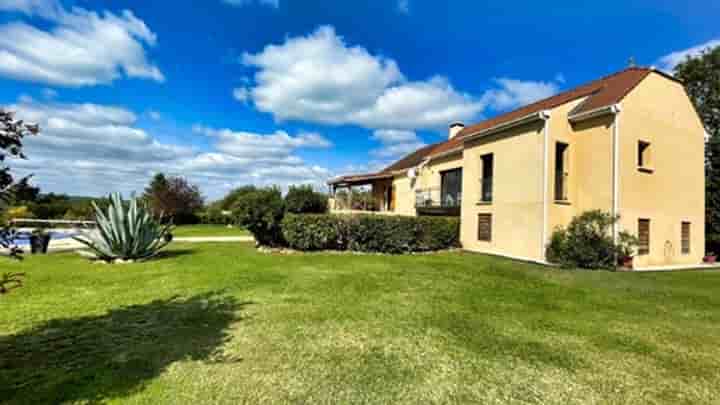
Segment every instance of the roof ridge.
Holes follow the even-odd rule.
[[[477,125],[487,121],[500,118],[506,115],[512,114],[524,109],[532,109],[531,107],[544,103],[554,98],[563,96],[567,94],[578,90],[587,87],[605,82],[610,79],[624,73],[631,71],[644,71],[651,72],[655,70],[647,67],[632,66],[606,75],[600,78],[576,86],[548,97],[541,99],[529,104],[524,105],[491,118],[489,118],[471,126]],[[465,137],[470,134],[464,134],[461,136]],[[595,94],[598,90],[591,92]]]

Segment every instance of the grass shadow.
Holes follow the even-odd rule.
[[[114,309],[103,315],[51,320],[34,328],[12,335],[0,337],[0,397],[3,403],[20,403],[101,402],[109,398],[126,396],[142,388],[147,381],[159,375],[172,363],[183,360],[222,361],[220,349],[229,337],[227,330],[231,324],[239,320],[238,311],[251,303],[240,303],[231,297],[210,293],[187,298],[174,298]]]
[[[151,259],[152,261],[159,260],[170,259],[190,255],[191,255],[197,252],[192,249],[171,249],[169,250],[163,250],[159,252]]]

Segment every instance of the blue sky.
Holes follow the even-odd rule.
[[[375,170],[419,146],[446,138],[449,121],[475,122],[627,67],[630,56],[640,64],[669,69],[686,54],[692,54],[709,45],[720,45],[720,2],[697,1],[511,2],[396,0],[369,1],[269,0],[141,1],[0,0],[0,105],[17,112],[19,117],[40,123],[44,133],[27,143],[28,161],[11,163],[23,173],[35,173],[34,181],[46,191],[98,195],[113,191],[138,192],[156,170],[186,176],[198,184],[209,199],[219,198],[234,186],[251,183],[260,185],[306,183],[321,186],[329,177],[349,172]]]

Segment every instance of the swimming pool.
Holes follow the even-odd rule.
[[[80,232],[76,230],[59,230],[57,231],[50,231],[51,241],[56,241],[65,239],[69,239],[80,234]],[[32,231],[19,231],[16,238],[14,240],[15,245],[19,246],[26,245],[30,245],[30,238],[32,235]]]

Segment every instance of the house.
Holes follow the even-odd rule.
[[[635,268],[699,264],[704,254],[704,141],[704,128],[682,84],[672,76],[650,68],[632,67],[466,128],[462,123],[450,123],[448,140],[413,152],[380,172],[340,177],[329,181],[335,198],[331,202],[334,212],[348,212],[338,190],[363,185],[372,188],[373,208],[380,214],[407,215],[458,215],[461,219],[461,242],[464,249],[545,263],[546,246],[554,229],[568,224],[573,217],[588,210],[599,209],[619,215],[621,219],[613,231],[616,236],[622,229],[639,237],[640,244],[634,263]]]

